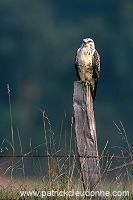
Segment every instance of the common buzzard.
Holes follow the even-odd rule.
[[[100,70],[100,57],[96,49],[95,50],[95,45],[93,40],[89,38],[85,38],[87,39],[83,39],[83,42],[81,46],[77,51],[75,61],[76,74],[79,80],[86,84],[85,85],[89,84],[90,85],[91,93],[94,101],[95,98],[97,86],[99,78]]]

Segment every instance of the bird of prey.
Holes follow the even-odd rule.
[[[87,38],[83,39],[83,42],[81,46],[77,51],[75,59],[75,64],[76,74],[79,80],[83,82],[86,85],[90,85],[91,92],[93,100],[95,99],[97,85],[98,83],[100,72],[100,58],[99,54],[95,48],[95,46],[94,41],[90,38]]]

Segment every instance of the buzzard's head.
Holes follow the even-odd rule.
[[[95,49],[95,45],[93,40],[90,38],[87,38],[83,39],[83,46],[88,47]]]

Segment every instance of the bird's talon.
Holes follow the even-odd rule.
[[[85,81],[82,82],[86,85],[84,86],[90,85],[90,81],[83,80]]]

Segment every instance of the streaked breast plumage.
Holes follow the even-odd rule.
[[[85,38],[87,39],[83,39],[83,42],[81,46],[77,51],[75,60],[75,64],[76,72],[77,76],[79,79],[80,80],[86,84],[89,84],[91,88],[93,99],[95,98],[97,85],[98,83],[100,71],[100,57],[98,53],[95,48],[95,45],[93,40],[89,38]]]

